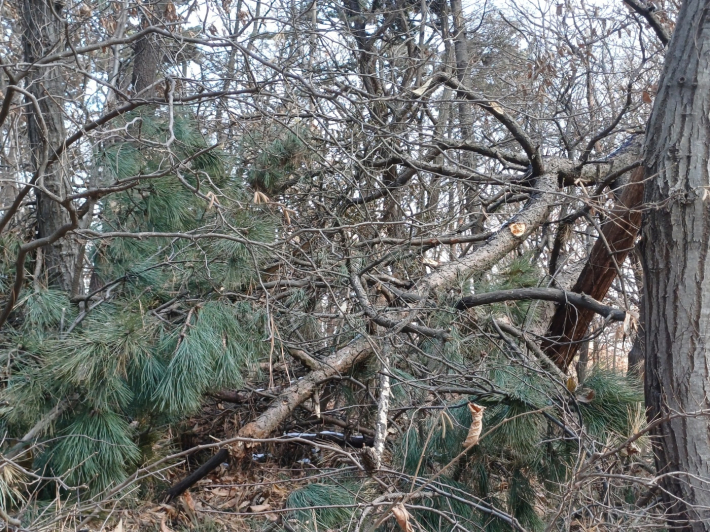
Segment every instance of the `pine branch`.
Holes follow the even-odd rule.
[[[13,459],[19,454],[29,445],[57,419],[69,408],[75,403],[78,398],[77,394],[70,397],[71,398],[62,399],[29,430],[14,446],[10,448],[6,454],[7,459]]]

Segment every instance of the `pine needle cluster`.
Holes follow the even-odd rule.
[[[5,382],[0,395],[0,423],[9,447],[57,407],[63,413],[43,430],[39,444],[22,458],[45,477],[58,476],[71,488],[81,487],[95,494],[123,480],[152,451],[141,447],[145,435],[160,433],[199,409],[207,392],[242,386],[246,377],[258,373],[258,361],[266,354],[264,315],[247,300],[236,299],[226,293],[249,284],[266,256],[258,244],[274,237],[273,213],[248,202],[241,177],[235,174],[228,159],[204,137],[188,111],[174,116],[172,122],[155,111],[125,116],[125,134],[96,150],[96,170],[104,184],[125,184],[127,189],[98,204],[101,214],[92,230],[100,234],[149,232],[188,233],[199,238],[117,238],[90,240],[88,249],[91,266],[85,282],[92,297],[78,302],[37,280],[17,304],[0,347]],[[0,485],[1,496],[10,497],[13,491]],[[230,235],[234,238],[210,238],[214,233]],[[11,266],[3,260],[0,266],[6,272]]]

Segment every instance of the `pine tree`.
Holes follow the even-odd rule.
[[[267,242],[274,237],[273,212],[251,203],[245,193],[242,174],[230,173],[231,163],[207,142],[187,110],[175,116],[170,131],[168,118],[152,112],[125,116],[126,137],[95,152],[96,168],[106,183],[133,183],[100,205],[101,213],[92,234],[154,232],[190,234],[193,240],[168,237],[92,240],[93,285],[104,284],[77,306],[66,293],[37,283],[17,305],[1,348],[8,381],[2,392],[2,424],[10,445],[63,401],[66,408],[31,455],[36,468],[62,478],[70,486],[88,486],[92,492],[102,491],[125,478],[151,452],[144,436],[155,442],[162,430],[199,410],[206,392],[242,386],[247,377],[258,375],[258,361],[266,354],[264,315],[247,301],[229,295],[249,285],[265,256],[257,242]],[[175,137],[169,152],[134,141],[140,136],[150,140],[155,147],[165,143],[172,133]],[[235,238],[214,238],[209,235],[224,233]]]

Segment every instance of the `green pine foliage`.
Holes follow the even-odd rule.
[[[367,491],[365,487],[353,482],[337,483],[331,481],[327,483],[311,483],[302,488],[293,491],[289,496],[286,502],[286,507],[292,509],[287,518],[292,527],[301,532],[308,532],[322,530],[330,530],[345,526],[355,518],[356,512],[354,507],[359,502],[363,502],[363,493]]]
[[[636,408],[643,400],[643,388],[637,377],[630,374],[623,374],[596,365],[581,385],[593,392],[593,400],[580,402],[579,407],[586,426],[594,435],[602,439],[607,431],[619,434],[627,434],[629,426],[633,424]]]
[[[54,407],[62,405],[63,413],[44,433],[45,439],[28,457],[43,474],[61,476],[68,486],[87,486],[94,494],[119,483],[143,461],[142,437],[148,433],[163,430],[199,410],[206,392],[242,386],[247,376],[258,376],[258,363],[266,354],[264,315],[250,304],[222,294],[249,284],[266,256],[257,243],[271,241],[275,231],[274,214],[250,202],[240,177],[231,174],[230,161],[210,145],[189,113],[175,114],[170,153],[159,145],[171,136],[167,117],[152,113],[126,115],[126,140],[105,146],[96,153],[96,170],[105,184],[134,184],[100,202],[101,218],[93,229],[100,232],[156,232],[233,235],[234,239],[118,238],[90,243],[93,278],[107,287],[89,302],[78,305],[60,291],[38,287],[26,289],[16,307],[0,348],[6,383],[0,394],[0,423],[10,446]],[[0,272],[11,274],[12,265],[3,260]],[[132,139],[154,140],[152,150]],[[0,487],[3,497],[12,493]]]
[[[302,172],[303,167],[312,157],[308,142],[310,135],[308,129],[300,125],[293,127],[275,127],[263,132],[256,132],[245,139],[243,149],[245,153],[256,152],[255,158],[249,161],[249,168],[247,172],[247,178],[250,185],[254,188],[267,194],[271,194],[278,191],[280,187],[285,181]]]
[[[136,465],[140,457],[139,450],[134,438],[134,431],[126,417],[107,408],[102,411],[80,407],[77,411],[72,413],[72,421],[57,434],[58,443],[52,446],[52,451],[42,455],[40,461],[47,461],[50,470],[65,476],[68,484],[75,486],[84,484],[91,485],[95,491],[103,490],[124,479],[131,467]]]
[[[555,494],[567,479],[580,452],[580,442],[564,432],[564,426],[576,427],[580,416],[585,430],[603,446],[612,435],[622,440],[639,429],[636,416],[642,398],[639,385],[634,379],[604,368],[594,368],[587,379],[578,389],[579,399],[561,383],[553,386],[549,375],[510,359],[511,353],[489,344],[490,354],[485,360],[477,362],[483,379],[494,386],[495,393],[473,395],[451,402],[443,409],[417,411],[409,420],[401,435],[392,441],[393,468],[409,476],[399,477],[398,490],[405,493],[424,489],[423,496],[410,501],[418,507],[410,512],[422,530],[455,530],[454,522],[467,529],[479,529],[494,532],[511,530],[508,514],[528,531],[544,530],[547,516],[541,514],[541,496]],[[306,521],[333,529],[347,530],[360,515],[356,510],[339,513],[332,506],[354,506],[357,501],[352,487],[339,503],[332,501],[332,490],[313,484],[304,489],[309,498],[299,499],[300,493],[289,500],[289,507],[329,506],[299,517],[299,522]],[[392,369],[392,404],[418,404],[410,401],[416,396],[420,405],[424,398],[416,389],[417,380],[413,374],[400,369]],[[467,405],[469,401],[485,407],[482,440],[464,454],[464,444],[472,419]],[[392,518],[381,524],[380,530],[395,530],[397,526]],[[350,481],[368,485],[369,479],[355,476]],[[327,518],[320,521],[318,512],[326,512]]]

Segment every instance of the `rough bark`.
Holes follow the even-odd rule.
[[[31,70],[26,79],[26,89],[36,100],[36,105],[31,98],[26,98],[27,125],[34,170],[44,165],[56,152],[60,151],[66,137],[61,102],[66,98],[66,86],[61,66],[48,66]],[[56,11],[62,4],[44,0],[24,0],[22,5],[23,21],[23,42],[25,61],[30,64],[63,46],[63,24],[60,13]],[[71,222],[69,213],[56,199],[64,199],[71,191],[69,166],[66,154],[61,154],[51,167],[47,168],[35,191],[37,199],[37,236],[41,239],[52,235]],[[79,253],[77,242],[70,238],[61,238],[44,249],[44,263],[49,285],[74,293],[79,290],[76,272]]]
[[[647,130],[645,163],[648,176],[653,178],[646,186],[645,201],[650,206],[645,216],[642,243],[642,254],[645,277],[646,399],[650,419],[662,419],[670,413],[687,413],[710,408],[710,364],[708,339],[710,335],[710,261],[707,253],[710,240],[710,215],[707,191],[710,186],[710,122],[707,117],[710,106],[710,3],[706,0],[689,0],[683,4],[668,51],[657,97]],[[710,433],[707,416],[678,416],[658,425],[654,432],[656,462],[672,525],[697,532],[710,530]]]
[[[628,354],[627,363],[627,370],[629,374],[643,379],[644,375],[645,347],[645,334],[644,330],[645,316],[645,304],[643,300],[643,288],[644,284],[643,275],[640,258],[640,251],[638,246],[632,256],[634,260],[634,275],[638,292],[641,298],[639,305],[639,313],[634,342],[631,349]]]
[[[632,172],[631,180],[622,193],[617,206],[613,209],[608,221],[602,228],[602,234],[593,247],[588,261],[571,291],[586,294],[597,300],[604,298],[617,274],[617,268],[621,266],[634,244],[641,220],[640,206],[643,198],[643,168],[638,168]],[[590,309],[576,308],[570,305],[562,305],[557,310],[551,321],[546,340],[542,344],[543,351],[564,371],[569,367],[594,316],[594,311]]]
[[[134,62],[131,83],[136,94],[140,94],[146,89],[154,85],[158,78],[164,55],[163,47],[159,36],[151,33],[140,38],[134,45]],[[162,19],[167,6],[167,2],[161,0],[147,3],[144,9],[142,24],[145,27],[158,24]],[[144,94],[145,97],[149,97],[153,94]]]

